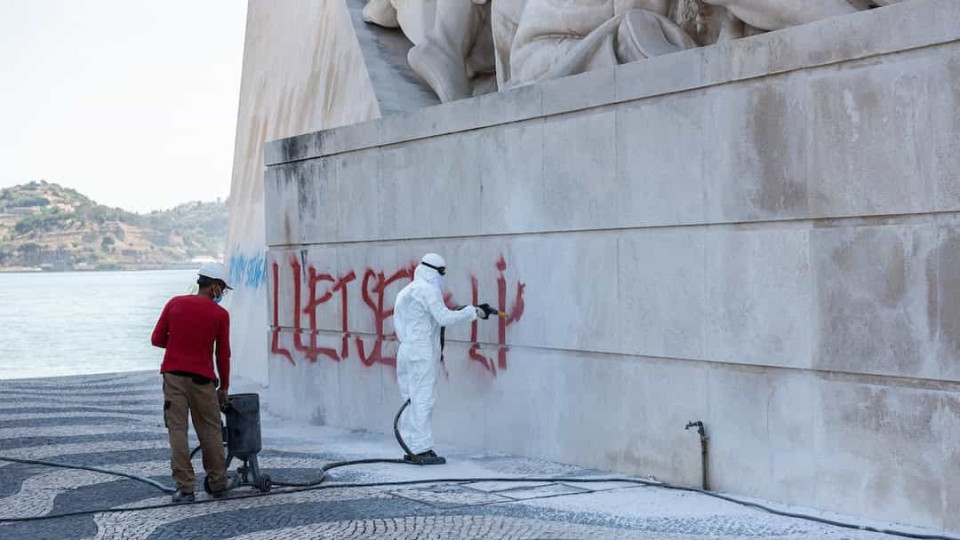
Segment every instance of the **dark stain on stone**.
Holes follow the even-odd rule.
[[[910,391],[871,386],[858,386],[849,400],[844,403],[835,403],[833,408],[827,401],[825,411],[836,409],[840,424],[882,436],[886,436],[906,444],[921,444],[935,437],[935,418],[940,406],[940,394],[933,391]],[[894,396],[892,392],[900,392],[901,396]]]
[[[843,233],[834,241],[829,234],[824,245],[829,257],[818,270],[823,286],[818,290],[819,310],[818,366],[825,368],[914,376],[920,373],[930,349],[926,347],[928,330],[914,330],[924,322],[913,321],[917,317],[905,308],[912,290],[919,291],[919,263],[916,256],[908,255],[908,242],[899,234],[884,228],[866,227]]]
[[[316,184],[319,180],[312,177],[310,173],[315,167],[306,167],[297,170],[296,175],[298,186],[298,205],[301,216],[314,213],[316,212],[317,202]]]
[[[840,271],[849,271],[853,263],[853,248],[856,241],[856,237],[851,241],[846,241],[832,251],[831,258],[834,263]]]
[[[773,86],[765,86],[757,91],[751,119],[752,125],[750,130],[760,172],[759,184],[752,198],[753,205],[765,214],[783,217],[802,214],[807,210],[807,191],[805,179],[797,176],[800,161],[797,149],[792,147],[793,138],[788,134],[796,131],[790,127],[791,119],[798,115],[793,114],[792,107],[781,90]]]
[[[942,236],[938,250],[938,273],[937,286],[939,301],[937,323],[939,330],[941,343],[939,363],[944,370],[956,369],[956,365],[960,359],[960,271],[960,231],[953,228],[946,228],[941,232]]]
[[[887,253],[882,257],[883,261],[876,261],[885,265],[884,288],[881,300],[884,306],[889,307],[896,307],[902,305],[906,292],[906,260],[904,246],[900,241],[892,245]]]
[[[936,339],[937,333],[939,314],[938,282],[939,268],[938,270],[939,249],[932,249],[927,254],[925,260],[925,279],[927,302],[928,337],[931,341]]]
[[[310,423],[313,425],[320,426],[324,426],[327,424],[326,419],[326,413],[324,407],[319,406],[314,409],[312,416],[311,414]]]

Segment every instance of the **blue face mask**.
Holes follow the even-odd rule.
[[[221,290],[220,294],[213,298],[213,301],[218,304],[222,301],[226,293],[226,291],[222,289]]]

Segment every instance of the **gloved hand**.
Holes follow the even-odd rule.
[[[486,320],[488,318],[488,314],[486,312],[482,307],[478,306],[473,306],[476,311],[477,317],[480,319]]]
[[[487,303],[484,303],[477,306],[478,310],[482,310],[485,314],[482,316],[480,316],[478,311],[478,316],[484,320],[488,319],[490,315],[496,315],[500,312],[493,308]]]

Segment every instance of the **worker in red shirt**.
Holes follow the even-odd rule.
[[[171,499],[176,503],[194,501],[194,471],[191,463],[188,439],[188,414],[192,416],[193,424],[199,440],[209,488],[213,497],[220,498],[236,485],[236,478],[226,475],[219,406],[226,401],[229,384],[230,360],[229,329],[229,314],[219,303],[229,288],[226,268],[221,263],[206,263],[198,271],[198,294],[173,297],[165,306],[153,332],[151,341],[154,346],[166,349],[160,371],[163,377],[164,419],[169,435],[172,475],[177,488]],[[214,355],[216,359],[216,374],[214,370]]]

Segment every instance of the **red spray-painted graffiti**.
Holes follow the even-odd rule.
[[[349,284],[357,280],[356,272],[352,271],[338,277],[319,272],[310,264],[307,268],[292,254],[288,262],[293,291],[292,298],[293,351],[281,346],[280,301],[281,265],[277,262],[272,263],[272,326],[271,353],[295,365],[295,353],[308,362],[316,362],[323,358],[339,362],[350,357],[350,342],[352,338],[361,363],[368,367],[377,364],[396,366],[396,357],[384,353],[384,343],[396,341],[395,333],[387,334],[385,324],[394,314],[393,306],[385,305],[390,287],[395,287],[396,292],[414,278],[415,263],[389,274],[369,268],[364,271],[360,284],[361,300],[373,318],[375,338],[368,352],[366,337],[351,334],[349,323],[350,301]],[[502,255],[497,262],[497,308],[507,315],[498,319],[497,356],[495,361],[481,353],[478,322],[472,323],[468,359],[481,364],[484,370],[493,375],[507,368],[508,349],[506,341],[508,327],[520,321],[523,315],[525,284],[517,282],[512,305],[507,305],[508,288],[505,273],[508,267]],[[338,295],[340,299],[341,319],[341,338],[340,349],[322,346],[318,342],[318,314],[320,309]],[[471,275],[471,304],[479,303],[479,280]],[[452,293],[445,293],[444,299],[448,306],[456,305]],[[307,291],[306,303],[302,302],[304,277]],[[303,327],[303,315],[307,315],[307,327]],[[321,284],[327,285],[321,292]]]

